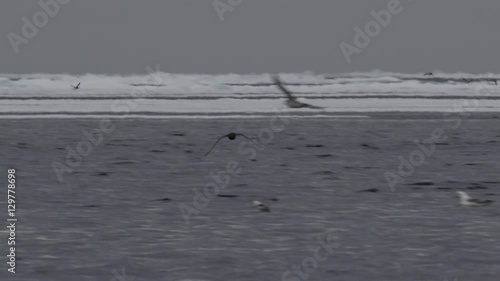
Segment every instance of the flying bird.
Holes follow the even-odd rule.
[[[468,194],[462,191],[457,191],[457,193],[460,199],[460,203],[461,205],[470,206],[479,206],[489,204],[493,202],[492,200],[483,200],[471,198]]]
[[[434,76],[432,72],[428,72],[423,75],[425,76]]]
[[[499,85],[497,83],[497,79],[491,79],[491,80],[495,85]]]
[[[297,100],[288,89],[285,88],[277,75],[272,77],[274,82],[279,89],[286,95],[287,99],[285,103],[288,107],[293,108],[305,108],[318,109],[322,109],[325,107],[320,107],[311,105],[297,101]]]
[[[231,132],[231,133],[225,135],[220,137],[213,145],[209,150],[204,156],[207,156],[218,143],[221,140],[226,137],[230,140],[234,140],[236,137],[237,136],[241,136],[247,139],[252,142],[258,146],[255,142],[246,136],[244,134]]]
[[[253,207],[257,209],[262,212],[270,212],[270,208],[262,203],[262,202],[255,200],[252,203]]]
[[[72,85],[71,86],[76,90],[78,90],[81,83],[79,82],[76,86]]]

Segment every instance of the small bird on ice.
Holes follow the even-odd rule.
[[[256,145],[258,146],[255,142],[246,136],[244,134],[231,132],[231,133],[225,135],[219,138],[209,150],[204,156],[207,156],[217,144],[220,140],[226,137],[230,140],[234,140],[236,137],[237,136],[241,136],[247,139],[252,142]]]
[[[81,83],[80,81],[76,86],[72,85],[71,86],[76,90],[78,90]]]
[[[466,192],[461,191],[457,191],[457,193],[460,199],[460,203],[461,205],[470,206],[479,206],[489,204],[493,202],[492,200],[483,200],[471,198]]]
[[[262,202],[255,200],[252,203],[253,207],[257,209],[262,212],[270,212],[270,208],[262,203]]]
[[[297,101],[297,100],[288,89],[285,88],[277,75],[276,76],[272,76],[272,78],[278,88],[286,95],[287,99],[285,103],[288,107],[293,108],[303,108],[320,109],[324,109],[324,107],[320,107],[311,105]]]

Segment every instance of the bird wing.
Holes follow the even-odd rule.
[[[282,83],[277,75],[272,77],[276,85],[280,90],[286,94],[287,98],[291,100],[295,100],[295,99],[292,95],[290,91],[283,86]]]
[[[79,87],[81,83],[82,82],[79,82],[76,87]]]
[[[494,201],[488,200],[482,200],[474,198],[473,199],[469,199],[468,201],[473,203],[480,204],[486,204],[491,203]]]
[[[204,156],[207,156],[218,143],[220,140],[226,137],[227,137],[227,135],[223,135],[225,136],[220,137],[213,145],[209,150]]]
[[[308,108],[315,109],[324,109],[325,107],[316,106],[308,104],[306,104]]]
[[[259,145],[253,140],[241,133],[236,133],[236,135],[241,136],[242,136],[247,139],[253,143],[258,147]]]

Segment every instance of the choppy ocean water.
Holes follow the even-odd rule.
[[[262,132],[270,127],[271,116],[232,119],[221,117],[206,119],[112,119],[113,130],[68,172],[63,173],[63,181],[59,181],[53,167],[54,163],[67,164],[65,157],[85,139],[83,132],[98,128],[101,118],[1,120],[0,166],[4,172],[9,168],[17,169],[18,261],[15,275],[2,271],[0,280],[375,280],[468,280],[497,281],[500,273],[500,194],[498,113],[475,113],[456,119],[444,119],[442,113],[364,113],[362,118],[355,112],[336,119],[332,114],[322,118],[289,116],[283,129],[269,137]],[[391,191],[384,176],[385,172],[396,172],[400,164],[399,156],[406,158],[418,148],[414,140],[427,140],[435,129],[442,129],[447,139],[436,143],[434,152],[408,176]],[[230,182],[186,223],[179,206],[192,206],[198,189],[214,181],[211,174],[225,171],[228,163],[237,163],[241,173],[230,176]],[[270,141],[252,157],[238,150],[243,140],[222,140],[207,158],[202,156],[218,137],[234,130],[259,139],[259,133]],[[482,207],[466,207],[458,205],[457,190],[465,191],[474,197],[493,200],[493,204]],[[314,255],[325,236],[331,240],[331,253],[321,249],[322,261]],[[270,213],[259,212],[251,206],[252,200],[258,200],[272,208]],[[5,198],[0,206],[5,210]]]
[[[322,110],[285,108],[284,97],[271,82],[268,74],[244,75],[186,75],[152,72],[137,76],[32,74],[28,75],[0,75],[0,145],[2,169],[16,168],[17,172],[17,275],[1,272],[0,280],[381,280],[497,280],[500,273],[498,187],[500,180],[498,165],[500,135],[497,131],[500,108],[500,93],[495,74],[436,73],[432,78],[421,75],[377,72],[329,75],[308,73],[281,75],[283,82],[301,101],[326,108]],[[491,205],[475,208],[459,206],[456,190],[466,191],[474,197],[496,201]],[[232,131],[239,132],[256,139],[257,147],[241,139],[221,141],[207,157],[202,156],[220,136]],[[252,207],[252,200],[259,200],[271,208],[271,213],[262,213]],[[224,183],[219,190],[204,189],[218,180]],[[387,183],[387,172],[400,177],[397,182]],[[97,137],[95,131],[104,127],[110,130]],[[72,90],[70,84],[82,83],[80,90]],[[6,198],[0,200],[2,208],[7,209]],[[441,139],[428,142],[437,132]],[[204,200],[204,192],[212,195]]]

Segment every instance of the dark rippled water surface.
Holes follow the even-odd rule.
[[[0,122],[0,166],[6,180],[6,168],[16,168],[18,177],[17,196],[17,262],[15,275],[8,273],[6,262],[7,232],[3,229],[2,249],[3,267],[0,280],[240,280],[297,280],[394,281],[450,280],[497,281],[500,277],[500,135],[498,119],[493,115],[467,119],[455,130],[438,116],[388,114],[365,118],[289,119],[283,131],[268,135],[263,134],[270,126],[268,119],[230,120],[113,120],[114,129],[70,172],[63,173],[63,181],[59,182],[52,167],[55,162],[67,165],[65,159],[70,147],[76,150],[83,138],[82,131],[99,127],[99,120],[4,120]],[[406,159],[418,148],[414,141],[428,139],[435,128],[442,128],[447,139],[436,144],[434,153],[391,192],[384,177],[384,172],[397,172],[400,156]],[[231,175],[229,184],[187,223],[178,206],[193,206],[193,197],[214,179],[209,175],[225,171],[228,163],[237,163],[241,173]],[[241,132],[251,137],[266,137],[271,141],[256,152],[255,161],[250,160],[249,153],[238,153],[238,147],[244,139],[222,140],[207,158],[202,156],[218,137],[231,131]],[[466,207],[458,205],[456,190],[464,190],[474,197],[493,200],[493,204],[482,207]],[[320,252],[325,260],[318,261],[314,256],[322,238],[329,237],[333,250]],[[272,208],[268,214],[252,208],[252,200],[258,200]],[[6,219],[6,183],[2,203]]]

